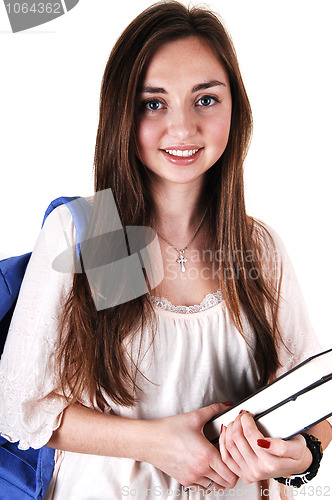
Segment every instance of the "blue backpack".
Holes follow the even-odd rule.
[[[39,449],[20,450],[16,443],[11,443],[0,435],[0,500],[17,500],[42,499],[45,495],[51,479],[54,467],[54,450],[45,446]],[[16,257],[11,257],[0,261],[0,355],[2,354],[9,326],[24,275],[31,253],[29,253]],[[84,198],[74,197],[60,197],[53,201],[46,210],[42,225],[53,209],[65,203],[71,213],[75,227],[77,241],[81,243],[89,218],[89,212],[90,206]],[[77,199],[79,203],[70,203]],[[79,243],[76,249],[79,253]]]

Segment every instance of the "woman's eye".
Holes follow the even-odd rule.
[[[198,105],[204,107],[209,107],[217,102],[221,102],[216,97],[210,96],[202,96],[197,102]]]
[[[162,104],[159,100],[153,99],[149,99],[151,100],[144,101],[142,104],[142,106],[143,110],[150,111],[156,111],[162,108]]]

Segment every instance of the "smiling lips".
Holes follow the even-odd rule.
[[[181,165],[188,165],[194,162],[199,157],[201,152],[203,148],[187,147],[185,150],[183,147],[180,149],[171,148],[169,149],[162,149],[161,151],[167,160],[174,164]]]

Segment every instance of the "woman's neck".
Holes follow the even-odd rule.
[[[206,209],[206,207],[202,199],[202,186],[195,186],[183,184],[179,184],[169,185],[155,186],[152,192],[152,196],[155,208],[153,222],[154,226],[162,233],[171,237],[173,234],[175,237],[182,236],[185,238],[194,231],[195,231]]]

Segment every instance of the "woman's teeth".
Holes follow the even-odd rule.
[[[199,150],[200,149],[196,149],[192,150],[165,150],[167,153],[173,156],[184,157],[188,157],[192,156],[198,152]]]

